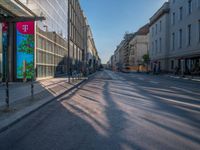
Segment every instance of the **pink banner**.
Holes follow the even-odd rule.
[[[34,34],[34,22],[18,22],[17,25],[17,30],[22,34]]]

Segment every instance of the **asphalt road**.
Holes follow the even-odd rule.
[[[0,134],[0,150],[124,150],[147,149],[154,150],[158,149],[163,150],[200,150],[200,83],[195,82],[169,78],[164,76],[156,76],[141,74],[131,74],[115,73],[108,71],[98,72],[98,74],[73,93],[67,94],[61,98],[47,105],[15,125],[8,130]]]

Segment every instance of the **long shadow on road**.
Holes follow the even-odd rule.
[[[92,79],[73,93],[64,96],[57,101],[51,103],[9,129],[0,135],[0,150],[53,150],[57,149],[62,150],[121,150],[144,149],[179,149],[186,145],[185,149],[191,149],[192,145],[194,148],[200,141],[198,135],[194,135],[194,132],[199,133],[199,118],[193,115],[194,114],[184,107],[174,105],[168,102],[163,102],[155,93],[149,92],[147,88],[158,87],[141,85],[137,82],[110,80],[106,76],[106,80]],[[191,129],[193,133],[189,133]],[[117,84],[117,90],[115,87]]]

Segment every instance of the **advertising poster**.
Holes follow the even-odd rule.
[[[19,22],[16,24],[17,34],[16,40],[17,54],[16,53],[17,61],[17,79],[22,79],[26,78],[27,79],[31,79],[34,75],[34,37],[34,22]]]

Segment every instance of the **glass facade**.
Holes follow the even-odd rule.
[[[39,78],[51,77],[67,73],[67,56],[68,52],[67,48],[68,26],[68,0],[19,0],[36,14],[39,16],[43,16],[47,19],[43,21],[37,21],[36,24],[36,77]]]

